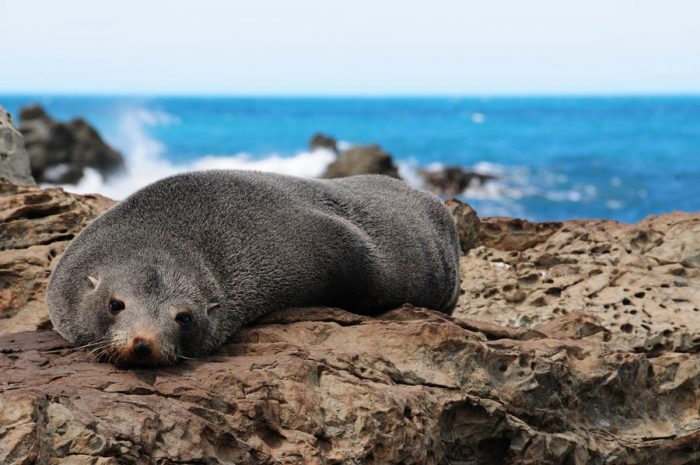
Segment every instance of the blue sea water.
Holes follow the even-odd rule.
[[[308,138],[320,131],[334,136],[346,144],[379,143],[399,162],[402,174],[408,181],[418,185],[416,170],[438,164],[459,166],[497,175],[498,181],[465,191],[463,198],[475,206],[481,216],[506,215],[535,220],[557,220],[575,218],[611,218],[631,223],[651,214],[677,210],[700,211],[700,97],[480,98],[273,98],[0,96],[0,104],[16,115],[21,106],[39,102],[56,118],[67,119],[82,115],[97,127],[106,140],[125,154],[129,168],[128,176],[105,183],[97,175],[88,176],[76,191],[94,190],[119,198],[160,177],[183,170],[222,167],[262,169],[308,176],[318,175],[333,157],[328,153],[308,153]]]

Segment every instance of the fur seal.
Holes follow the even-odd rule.
[[[377,174],[329,180],[308,179],[258,172],[223,170],[187,173],[166,178],[141,189],[97,218],[74,238],[53,271],[48,287],[48,310],[55,328],[67,341],[90,348],[114,362],[158,365],[207,354],[225,342],[236,330],[271,311],[292,307],[324,305],[370,314],[408,303],[450,313],[458,298],[458,235],[449,211],[435,195],[413,189],[401,181]]]

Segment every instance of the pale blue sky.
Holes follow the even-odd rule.
[[[3,35],[0,71],[0,93],[33,92],[123,93],[326,94],[342,95],[435,94],[491,95],[495,94],[700,93],[700,0],[590,0],[573,2],[558,0],[469,1],[465,0],[396,1],[224,0],[0,0],[0,24]]]

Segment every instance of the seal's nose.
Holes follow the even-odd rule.
[[[142,339],[135,339],[132,347],[132,351],[135,356],[140,358],[144,358],[149,356],[152,352],[152,348],[150,344],[146,341]]]

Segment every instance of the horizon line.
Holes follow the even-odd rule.
[[[106,92],[89,92],[60,91],[0,91],[0,98],[9,97],[62,97],[66,98],[77,97],[110,98],[116,97],[127,98],[200,98],[263,99],[267,98],[290,99],[432,99],[436,98],[445,99],[491,99],[546,98],[678,98],[700,97],[700,91],[667,91],[640,92],[636,91],[610,92],[528,92],[454,93],[417,93],[304,93],[251,92],[247,93],[221,92],[129,92],[116,91]]]

